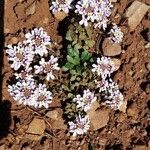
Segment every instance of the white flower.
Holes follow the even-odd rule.
[[[107,84],[103,84],[100,88],[101,95],[103,96],[103,100],[106,101],[102,103],[105,105],[107,105],[116,110],[119,109],[122,104],[123,104],[124,98],[122,94],[119,90],[119,88],[117,84],[118,83],[113,82],[110,78],[108,82],[107,79],[105,83]]]
[[[56,1],[52,1],[52,6],[50,7],[50,11],[51,9],[53,13],[59,12],[60,11],[64,11],[65,13],[69,13],[69,9],[73,8],[71,6],[71,4],[73,0],[54,0]]]
[[[80,95],[76,95],[78,96],[72,100],[75,102],[77,102],[77,108],[81,108],[82,109],[86,112],[89,110],[93,102],[96,101],[97,97],[95,97],[93,92],[90,92],[89,88],[88,90],[84,90],[84,93],[82,98]]]
[[[110,77],[110,74],[114,72],[115,71],[115,67],[114,63],[110,58],[106,57],[102,56],[104,57],[98,58],[97,59],[97,64],[93,64],[92,66],[93,66],[92,72],[95,72],[99,75],[97,76],[101,76],[103,80],[104,78],[104,81],[106,77]]]
[[[95,27],[99,27],[100,29],[102,26],[104,30],[107,26],[108,18],[111,14],[111,8],[112,6],[110,1],[108,0],[99,0],[101,1],[95,0],[81,0],[79,1],[78,1],[75,7],[76,7],[75,13],[79,13],[77,14],[81,15],[82,19],[79,23],[82,25],[88,26],[88,22],[91,22],[96,24]]]
[[[22,104],[31,106],[32,104],[31,105],[32,96],[36,86],[35,82],[31,80],[29,81],[25,80],[21,80],[19,81],[15,84],[11,85],[8,86],[8,91],[12,97],[13,97],[15,101],[17,101],[21,104],[22,102]]]
[[[52,93],[51,92],[47,90],[47,88],[45,84],[39,84],[37,88],[35,90],[33,94],[32,103],[33,103],[35,108],[38,108],[36,107],[41,108],[43,106],[46,108],[48,108],[50,103],[52,102]]]
[[[118,90],[114,91],[112,94],[111,92],[109,96],[107,96],[107,95],[103,97],[107,100],[102,104],[104,104],[110,106],[111,108],[115,110],[120,109],[120,106],[123,104],[124,100],[123,94]]]
[[[8,45],[7,47],[9,48],[6,50],[6,52],[8,55],[8,60],[12,62],[11,66],[15,71],[19,69],[22,66],[26,69],[28,70],[29,67],[31,62],[33,61],[33,57],[34,57],[33,53],[30,51],[32,51],[30,46],[28,46],[23,43],[23,45],[20,41],[17,46]]]
[[[103,79],[100,81],[95,80],[95,82],[97,86],[98,89],[99,87],[99,92],[101,92],[106,91],[109,85],[109,84],[108,80]]]
[[[121,32],[121,29],[115,24],[114,23],[112,29],[111,29],[109,34],[110,34],[111,37],[110,38],[113,42],[117,43],[121,43],[123,38],[123,32]]]
[[[14,74],[17,80],[18,79],[27,80],[27,81],[34,80],[33,77],[33,75],[28,73],[28,72],[22,70],[20,73],[14,73]]]
[[[35,70],[35,74],[40,74],[38,73],[42,74],[43,72],[47,74],[46,79],[47,80],[49,81],[51,79],[55,79],[55,75],[54,77],[53,72],[55,70],[59,70],[60,68],[58,66],[58,62],[57,64],[58,58],[56,58],[52,55],[51,54],[50,60],[47,62],[46,63],[44,58],[42,58],[40,62],[39,61],[40,66],[36,65],[34,66]]]
[[[26,40],[26,41],[29,45],[33,46],[34,52],[35,54],[39,54],[41,56],[47,55],[48,54],[48,50],[47,50],[46,46],[51,45],[51,41],[50,36],[48,36],[46,32],[44,32],[42,27],[38,28],[34,28],[32,31],[31,29],[31,32],[25,34]]]
[[[81,115],[79,115],[79,117],[78,115],[73,123],[72,121],[68,122],[69,126],[69,131],[74,134],[72,135],[75,137],[78,135],[82,135],[86,133],[89,129],[90,127],[89,122],[90,124],[89,117],[87,116],[81,117]]]

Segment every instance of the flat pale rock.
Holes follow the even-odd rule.
[[[55,11],[54,16],[57,20],[61,21],[66,17],[69,15],[62,11],[60,12],[56,12]]]
[[[121,60],[116,58],[113,58],[112,60],[114,63],[115,67],[115,71],[116,71],[120,68],[121,64]]]
[[[124,101],[120,107],[119,106],[119,111],[124,112],[122,113],[126,113],[127,105],[127,101]]]
[[[90,122],[91,126],[92,131],[93,130],[97,130],[107,125],[107,124],[109,120],[109,111],[107,110],[99,110],[95,111],[93,110],[89,110],[91,111],[87,112],[87,114],[89,117]]]
[[[137,145],[132,149],[135,150],[150,150],[149,147],[148,147],[144,145]]]
[[[102,48],[104,56],[116,56],[120,54],[121,54],[121,46],[117,43],[112,43],[111,40],[107,39],[105,39],[102,45]]]
[[[138,1],[134,1],[131,5],[127,10],[125,14],[128,19],[128,24],[130,28],[130,31],[134,31],[137,26],[141,21],[144,16],[150,7],[150,6],[147,5],[143,3]]]
[[[43,119],[34,118],[29,125],[27,132],[27,133],[34,134],[42,135],[43,134],[46,127],[45,122]]]
[[[52,110],[54,111],[48,111],[46,114],[46,116],[54,120],[58,120],[59,112],[56,110]]]

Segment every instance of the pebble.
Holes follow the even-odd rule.
[[[60,12],[54,13],[54,17],[58,20],[61,21],[66,17],[69,15],[62,11]]]
[[[121,54],[121,46],[117,43],[112,43],[111,40],[107,39],[105,39],[102,46],[103,54],[106,56],[116,56],[120,54]]]
[[[149,150],[149,148],[147,146],[143,145],[134,145],[136,146],[132,149],[135,150]]]
[[[42,135],[44,132],[46,127],[45,122],[43,119],[34,118],[29,125],[28,130],[27,128],[27,133],[34,134]]]
[[[127,101],[125,99],[122,104],[119,108],[119,112],[120,111],[124,113],[126,113],[127,105]]]
[[[138,109],[136,104],[134,103],[130,105],[127,110],[127,115],[133,117],[135,120],[138,116]]]
[[[48,111],[46,114],[46,116],[54,120],[58,120],[58,116],[59,114],[57,110],[52,110],[54,111]]]
[[[150,70],[150,62],[148,62],[147,64],[146,62],[146,67],[148,70],[149,72]]]
[[[137,63],[138,59],[137,57],[133,57],[131,60],[131,63]]]
[[[150,42],[146,44],[145,47],[146,49],[150,48]]]
[[[13,44],[17,44],[18,43],[18,39],[16,37],[12,37],[14,38],[11,38],[11,43]]]
[[[120,68],[121,64],[121,60],[116,58],[113,58],[112,61],[114,62],[115,66],[115,71],[116,71]]]
[[[125,14],[125,15],[128,19],[128,24],[130,28],[130,31],[134,31],[137,26],[141,21],[144,16],[150,7],[150,6],[147,5],[143,3],[138,1],[134,1],[131,5],[127,10]]]

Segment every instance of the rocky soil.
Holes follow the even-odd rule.
[[[65,124],[62,116],[63,112],[61,106],[61,101],[57,98],[49,109],[39,110],[35,110],[29,107],[19,105],[12,99],[7,91],[7,81],[12,73],[4,51],[3,58],[3,66],[1,72],[2,86],[1,93],[0,116],[0,150],[76,150],[80,149],[81,150],[150,150],[150,8],[150,0],[139,0],[138,2],[131,0],[120,0],[116,1],[112,0],[115,4],[112,15],[112,19],[120,26],[124,34],[124,38],[121,47],[116,48],[108,47],[103,50],[103,54],[107,56],[112,56],[116,61],[118,68],[113,78],[118,83],[127,103],[123,111],[115,111],[105,107],[99,110],[94,109],[89,115],[92,119],[92,129],[86,136],[75,139],[70,138],[70,136],[67,132],[67,125]],[[59,22],[55,19],[49,11],[49,7],[48,0],[5,0],[4,13],[4,26],[5,46],[12,43],[15,44],[19,41],[23,40],[24,33],[29,29],[36,27],[43,27],[46,32],[50,35],[53,41],[61,44],[62,38],[59,34],[58,30],[59,26]]]

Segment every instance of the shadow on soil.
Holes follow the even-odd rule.
[[[4,136],[5,138],[8,134],[8,130],[11,123],[11,115],[10,117],[11,104],[10,102],[6,100],[2,100],[2,84],[4,76],[3,72],[2,74],[3,61],[3,57],[4,41],[4,0],[0,0],[0,141]]]

